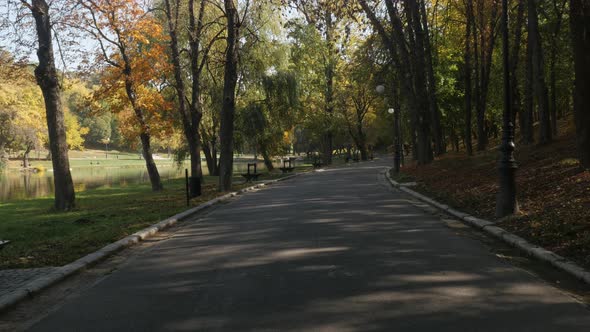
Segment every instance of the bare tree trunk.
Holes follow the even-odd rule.
[[[469,156],[473,155],[472,138],[472,76],[471,57],[472,59],[471,50],[471,36],[473,21],[474,20],[473,13],[472,2],[469,0],[465,0],[466,18],[467,19],[465,33],[464,69],[465,74],[465,125],[464,132],[466,151]]]
[[[54,61],[49,7],[45,0],[33,0],[29,7],[36,22],[36,28],[39,45],[37,52],[39,64],[35,70],[36,80],[42,91],[44,98],[49,137],[49,143],[52,156],[52,162],[54,174],[55,200],[55,208],[64,212],[75,207],[75,193],[69,165],[68,150],[61,97],[61,90]]]
[[[414,60],[415,62],[415,69],[416,95],[418,99],[419,108],[418,125],[418,138],[419,142],[418,161],[419,164],[427,164],[433,160],[430,130],[430,111],[429,100],[427,95],[427,79],[425,57],[425,36],[422,28],[417,0],[408,0],[407,2],[412,14],[414,32],[415,34],[416,46],[414,50],[415,54]]]
[[[333,30],[332,13],[328,10],[325,14],[326,31],[325,35],[328,52],[328,57],[325,72],[326,85],[325,98],[325,111],[327,112],[330,119],[334,111],[334,78],[335,62],[333,49],[334,45],[333,36]],[[328,165],[332,164],[333,144],[333,134],[331,129],[328,129],[324,136],[324,145],[323,162]]]
[[[194,0],[189,0],[189,37],[192,89],[191,104],[189,105],[191,130],[190,135],[187,135],[193,143],[191,150],[191,161],[192,175],[199,178],[203,182],[202,168],[201,163],[201,152],[202,144],[199,129],[202,116],[201,85],[201,73],[208,56],[208,46],[204,51],[201,42],[203,31],[203,19],[206,8],[207,0],[200,0],[199,15],[195,19]]]
[[[235,93],[237,82],[238,51],[237,47],[239,31],[239,20],[238,13],[233,0],[224,0],[224,4],[226,12],[227,26],[227,42],[224,77],[223,101],[220,119],[221,120],[220,133],[221,154],[220,155],[220,166],[219,191],[230,191],[232,186],[233,166],[233,150],[234,140],[233,136],[234,128],[235,98]]]
[[[27,146],[23,154],[23,167],[25,170],[29,168],[29,156],[31,149],[29,146]]]
[[[571,28],[574,54],[575,70],[574,109],[574,113],[576,128],[576,137],[579,159],[582,167],[586,169],[590,169],[590,0],[570,0],[570,6]]]
[[[524,11],[525,7],[524,0],[518,0],[517,16],[514,35],[515,35],[511,57],[510,66],[511,91],[512,113],[513,116],[512,121],[515,125],[517,114],[522,117],[521,98],[518,79],[518,68],[520,56],[522,33],[522,29],[524,22]]]
[[[531,41],[532,49],[533,84],[539,111],[540,122],[539,141],[540,144],[544,144],[550,142],[552,139],[548,94],[548,90],[545,79],[544,72],[543,50],[541,45],[540,34],[538,28],[538,21],[536,5],[536,0],[528,0],[528,12],[529,32],[528,37]]]
[[[434,73],[433,55],[429,32],[428,23],[424,0],[420,0],[420,9],[423,28],[425,36],[424,41],[426,60],[426,68],[428,84],[428,93],[432,127],[432,131],[434,142],[434,151],[436,155],[443,155],[446,151],[446,144],[444,140],[443,130],[441,122],[441,118],[442,116],[438,104],[436,93],[436,81]]]
[[[260,153],[263,158],[263,159],[265,166],[269,172],[273,171],[274,170],[274,166],[265,146],[261,146]]]
[[[125,76],[125,83],[126,93],[134,111],[136,118],[138,121],[141,129],[140,138],[142,145],[142,155],[143,155],[153,191],[159,191],[163,189],[163,187],[157,167],[153,158],[151,147],[151,139],[150,128],[145,119],[144,111],[137,105],[137,96],[131,80],[131,68],[130,63],[124,52],[122,52],[125,65],[123,72]]]
[[[187,109],[186,100],[186,90],[182,74],[183,70],[181,66],[180,53],[178,43],[177,29],[178,25],[178,15],[173,12],[178,12],[180,6],[180,2],[176,1],[173,8],[170,4],[170,0],[165,0],[165,11],[168,23],[172,64],[174,69],[175,85],[178,99],[179,111],[183,126],[183,131],[189,147],[191,176],[202,180],[202,175],[199,144],[198,123],[196,127]],[[200,188],[191,188],[190,192],[193,197],[197,196],[200,192]],[[190,13],[194,16],[191,8]],[[198,79],[193,76],[193,80]],[[199,185],[197,182],[195,185]]]
[[[521,122],[521,128],[522,140],[524,144],[530,144],[534,143],[534,135],[533,126],[534,120],[533,116],[534,110],[533,78],[532,49],[532,41],[529,37],[527,41],[526,57],[526,61],[525,98],[525,108]]]
[[[209,175],[214,176],[218,176],[219,174],[219,170],[217,161],[216,150],[214,147],[212,148],[209,143],[205,143],[204,145],[203,143],[203,150],[206,160],[207,166],[209,173]],[[214,144],[211,144],[212,147],[213,145]]]
[[[142,154],[145,160],[148,173],[153,191],[159,191],[163,189],[163,185],[162,185],[158,170],[152,155],[151,146],[151,137],[148,133],[144,133],[140,134],[140,138],[142,143]]]
[[[551,123],[552,133],[555,138],[558,134],[557,119],[558,118],[557,105],[557,88],[556,67],[558,51],[558,47],[557,44],[562,25],[564,10],[568,0],[553,0],[553,5],[556,17],[553,26],[551,39],[550,60],[550,103]]]

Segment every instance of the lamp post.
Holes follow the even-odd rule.
[[[105,159],[108,159],[108,145],[110,141],[110,137],[108,137],[104,140],[105,144]]]
[[[496,217],[504,217],[518,212],[518,204],[516,198],[516,191],[515,174],[518,167],[514,155],[515,146],[514,139],[514,125],[512,122],[510,89],[509,52],[508,17],[508,0],[502,0],[502,23],[503,45],[503,69],[504,101],[503,124],[502,144],[500,148],[501,156],[498,166],[499,174],[499,190],[496,203]]]
[[[400,131],[399,116],[400,110],[397,111],[393,108],[388,108],[388,113],[394,115],[394,172],[397,174],[400,170],[401,153],[400,144]],[[376,88],[376,92],[379,94],[384,94],[385,90],[385,85],[378,85]]]
[[[389,108],[388,113],[394,115],[394,126],[395,130],[394,137],[394,150],[395,148],[394,157],[394,172],[397,174],[400,170],[401,155],[400,142],[400,131],[399,110],[397,111],[393,108]]]

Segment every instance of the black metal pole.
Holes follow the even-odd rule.
[[[394,124],[396,133],[395,134],[395,142],[394,163],[394,170],[396,174],[399,173],[400,169],[400,162],[401,158],[400,151],[400,144],[399,115],[400,111],[399,109],[394,111]]]
[[[499,173],[499,190],[496,203],[496,217],[504,217],[518,212],[518,204],[516,198],[516,192],[515,173],[518,167],[514,155],[515,146],[514,139],[514,125],[512,122],[511,105],[510,84],[509,57],[508,5],[508,0],[502,0],[502,24],[503,46],[504,111],[503,114],[503,128],[502,143],[500,148],[501,156],[498,167]]]
[[[189,184],[189,180],[188,169],[185,169],[185,178],[186,200],[187,208],[190,204],[190,199]]]

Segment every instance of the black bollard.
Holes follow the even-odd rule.
[[[186,200],[187,208],[190,204],[190,199],[189,186],[189,182],[188,169],[185,169],[185,182],[186,196]]]
[[[195,197],[197,197],[201,195],[201,182],[199,177],[195,177],[193,176],[189,178],[190,196],[194,198]]]

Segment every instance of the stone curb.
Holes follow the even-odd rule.
[[[452,208],[447,205],[438,202],[426,196],[404,186],[392,179],[390,175],[390,167],[385,172],[386,179],[396,188],[455,217],[476,228],[482,230],[491,235],[523,251],[527,254],[540,260],[544,261],[586,283],[590,284],[590,272],[563,257],[541,247],[531,244],[526,240],[511,233],[495,225],[493,222],[475,217]]]
[[[95,264],[117,252],[133,245],[157,233],[198,212],[236,196],[262,188],[275,183],[291,179],[305,173],[298,173],[285,177],[256,184],[246,188],[220,196],[168,218],[115,242],[109,244],[95,252],[89,254],[73,262],[58,268],[49,274],[34,280],[0,298],[0,313],[24,300],[33,296],[45,289],[90,266]]]

